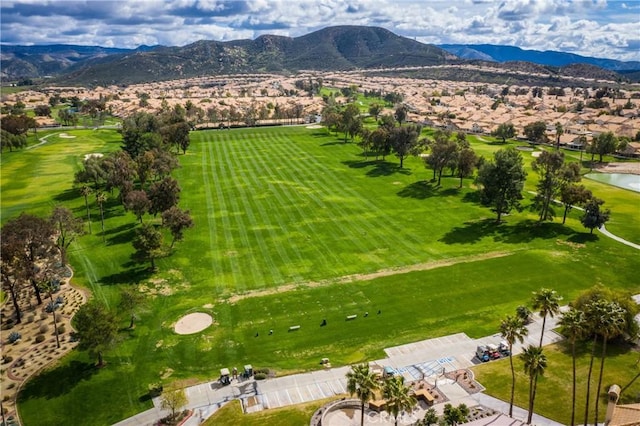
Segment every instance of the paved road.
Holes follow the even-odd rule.
[[[251,412],[308,402],[346,393],[346,374],[351,367],[347,366],[258,381],[250,379],[244,381],[233,380],[231,385],[223,387],[216,382],[203,383],[186,389],[188,401],[186,408],[194,410],[194,415],[184,425],[195,426],[208,417],[229,401],[239,398],[246,412]],[[497,343],[501,340],[498,334],[477,339],[472,339],[463,333],[459,333],[385,349],[386,358],[371,362],[383,367],[388,366],[395,368],[408,380],[418,380],[424,375],[426,380],[432,383],[438,379],[438,386],[454,404],[464,402],[471,406],[481,404],[502,412],[506,403],[481,394],[469,395],[457,384],[442,378],[442,369],[449,371],[470,367],[478,362],[473,355],[478,344]],[[154,408],[115,424],[119,426],[150,425],[169,413],[160,408],[160,398],[154,398]],[[519,354],[526,345],[539,343],[542,321],[535,315],[534,320],[529,326],[529,334],[523,344],[515,344],[513,354]],[[547,345],[561,340],[561,336],[551,330],[556,327],[556,318],[548,318],[543,344]],[[541,425],[558,425],[551,420],[540,417],[535,423]],[[516,410],[514,418],[526,418],[526,410]]]

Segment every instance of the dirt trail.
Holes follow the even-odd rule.
[[[312,281],[301,283],[292,283],[266,289],[254,290],[240,294],[236,294],[228,298],[228,302],[232,303],[236,303],[241,300],[249,298],[266,296],[278,293],[293,291],[300,288],[312,288],[337,284],[344,284],[359,281],[366,281],[382,277],[418,271],[422,271],[459,264],[479,261],[508,256],[516,252],[489,252],[487,253],[446,259],[415,264],[397,268],[385,269],[366,274],[354,274],[327,280],[317,281]]]

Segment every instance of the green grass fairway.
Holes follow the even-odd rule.
[[[596,283],[640,293],[636,272],[640,264],[637,251],[595,233],[591,236],[578,222],[579,212],[572,211],[565,226],[557,222],[537,224],[537,214],[528,210],[510,215],[497,227],[493,213],[481,206],[471,178],[459,190],[457,178],[445,177],[440,189],[430,182],[432,174],[417,158],[408,158],[402,171],[393,155],[382,161],[364,160],[358,147],[322,130],[302,126],[194,132],[188,154],[180,156],[181,167],[175,174],[183,190],[179,206],[190,210],[195,223],[169,257],[157,261],[159,271],[151,277],[144,266],[131,263],[131,239],[138,225],[132,213],[124,212],[113,194],[106,205],[106,243],[102,242],[97,206],[92,205],[93,232],[73,244],[70,256],[76,283],[90,289],[95,296],[115,308],[121,289],[135,284],[148,295],[134,330],[121,332],[118,344],[104,356],[109,366],[96,371],[86,353],[75,352],[25,386],[18,405],[26,426],[59,422],[92,425],[110,424],[150,407],[146,387],[167,371],[174,371],[165,383],[179,379],[216,380],[219,368],[247,364],[274,369],[279,374],[316,369],[321,358],[330,357],[334,366],[382,357],[385,347],[462,331],[474,337],[496,333],[500,318],[528,301],[532,292],[543,286],[553,288],[568,300]],[[50,138],[51,142],[30,150],[2,155],[2,221],[26,210],[44,214],[58,201],[84,216],[84,201],[72,187],[73,174],[85,153],[117,150],[119,135],[111,130],[66,131],[77,139]],[[612,231],[640,243],[637,214],[631,206],[639,204],[640,195],[595,183],[592,189],[612,210]],[[216,323],[200,334],[177,336],[171,326],[184,314],[196,311],[212,313]],[[478,138],[470,138],[477,151],[488,155],[503,146]],[[530,175],[526,190],[534,190],[536,178]],[[297,333],[285,332],[292,325],[302,325]],[[357,321],[344,322],[349,314],[359,314]],[[128,324],[128,316],[122,312],[122,328]],[[145,221],[158,223],[160,218],[145,217]]]

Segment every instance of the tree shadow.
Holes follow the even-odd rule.
[[[463,198],[462,196],[462,201],[465,202],[475,204],[481,204],[481,198],[480,191],[472,191],[464,194]]]
[[[58,202],[67,202],[75,199],[81,196],[78,189],[76,188],[72,188],[61,192],[57,194],[53,197],[54,200]]]
[[[129,230],[118,232],[120,233],[114,233],[115,235],[107,239],[107,245],[116,245],[128,243],[134,239],[135,235],[135,229],[129,229]]]
[[[405,187],[396,193],[397,195],[404,198],[425,199],[438,195],[437,187],[431,183],[426,181],[420,181],[409,184]]]
[[[388,176],[399,173],[399,174],[410,175],[412,174],[411,169],[405,168],[400,168],[398,163],[393,163],[385,161],[375,161],[377,160],[361,161],[348,160],[342,162],[349,167],[357,169],[371,167],[366,173],[367,176],[372,177]]]
[[[112,285],[125,284],[138,283],[147,279],[154,273],[145,264],[145,267],[125,270],[100,278],[100,283],[104,285]],[[128,261],[126,265],[130,264]]]
[[[561,224],[555,223],[540,223],[534,220],[525,220],[512,225],[503,222],[498,224],[494,218],[477,221],[465,222],[464,226],[456,227],[444,235],[440,240],[447,244],[473,244],[487,237],[492,237],[495,242],[514,244],[528,243],[536,239],[551,239],[572,234],[573,231]]]
[[[568,238],[568,241],[575,243],[581,243],[594,242],[599,240],[599,236],[597,234],[585,233],[577,233]]]
[[[347,145],[349,142],[350,141],[344,142],[344,140],[338,140],[336,141],[326,142],[321,144],[321,146],[326,146],[343,145]]]
[[[66,365],[42,372],[31,379],[27,382],[18,396],[18,401],[23,402],[32,398],[42,398],[49,399],[56,398],[72,390],[76,385],[85,380],[89,380],[92,376],[98,372],[98,368],[94,364],[77,361],[75,360]]]
[[[115,234],[130,230],[131,229],[136,227],[137,223],[138,222],[134,223],[129,223],[123,224],[114,228],[106,229],[104,234],[108,236],[109,235]]]

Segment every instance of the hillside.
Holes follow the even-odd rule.
[[[523,61],[531,62],[543,65],[558,67],[562,67],[573,64],[587,64],[613,71],[627,71],[640,70],[640,62],[625,62],[616,60],[581,56],[576,54],[554,51],[525,50],[517,47],[486,44],[475,45],[463,44],[442,44],[437,46],[463,59],[477,59],[500,62]]]
[[[261,36],[254,40],[239,40],[227,42],[209,41],[199,41],[183,47],[164,47],[117,56],[114,60],[100,63],[96,59],[88,61],[82,68],[60,78],[58,82],[62,84],[127,84],[151,81],[176,79],[207,75],[260,72],[294,72],[300,70],[349,70],[361,68],[410,66],[443,64],[453,56],[435,46],[423,44],[397,35],[387,30],[375,27],[340,26],[327,28],[296,38],[268,35]]]

